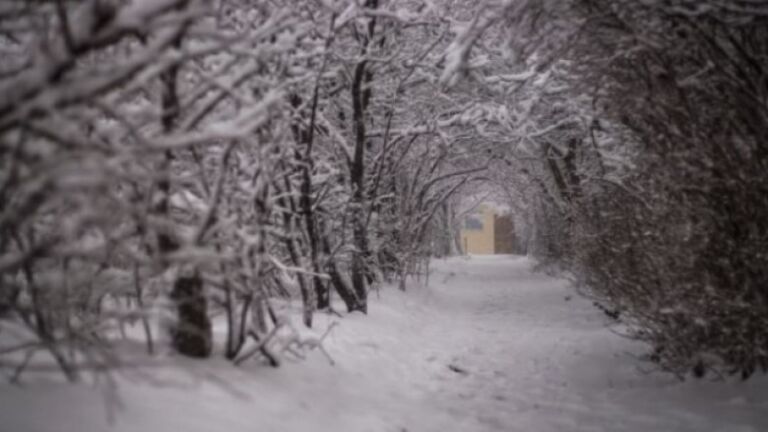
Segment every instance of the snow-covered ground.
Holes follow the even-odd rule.
[[[436,260],[429,287],[411,286],[406,294],[390,288],[372,295],[369,316],[354,315],[343,318],[325,343],[337,363],[333,367],[319,352],[312,352],[308,360],[291,362],[276,370],[251,362],[237,369],[223,360],[197,361],[165,357],[141,368],[128,367],[118,376],[116,392],[107,383],[74,386],[52,382],[28,382],[23,388],[0,385],[0,432],[91,432],[114,431],[170,432],[249,431],[389,431],[396,432],[451,431],[768,431],[768,380],[761,376],[747,382],[679,381],[665,374],[640,372],[647,365],[632,357],[644,348],[613,333],[603,314],[569,290],[567,282],[532,271],[533,262],[523,257],[496,256]],[[319,315],[321,330],[333,318]]]

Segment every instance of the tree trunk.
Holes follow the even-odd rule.
[[[207,301],[204,295],[202,279],[196,270],[192,276],[178,277],[174,284],[171,294],[171,300],[175,303],[177,314],[177,321],[175,326],[171,331],[172,346],[181,354],[193,357],[206,357],[210,355],[211,349],[212,327],[207,315]],[[180,103],[178,94],[177,83],[179,72],[179,64],[173,64],[161,76],[163,91],[161,101],[161,123],[164,133],[168,134],[174,131],[180,112]],[[161,198],[155,211],[162,216],[168,217],[169,209],[171,163],[174,157],[172,151],[166,151],[161,167],[163,178],[157,183]],[[168,233],[159,233],[158,238],[158,246],[160,254],[166,254],[175,251],[179,246],[174,238]],[[180,48],[183,32],[179,33],[175,46]]]
[[[207,301],[204,295],[202,280],[197,273],[192,276],[177,278],[170,296],[177,308],[178,322],[172,330],[172,342],[175,349],[181,354],[192,357],[204,358],[210,355],[212,347],[212,326],[207,314]]]
[[[351,269],[353,289],[361,306],[361,311],[367,314],[366,262],[366,258],[369,254],[367,242],[367,232],[365,210],[365,156],[366,140],[365,113],[371,96],[370,83],[373,75],[367,69],[367,61],[363,60],[356,64],[351,90],[353,109],[353,125],[355,145],[353,158],[350,168],[350,180],[352,191],[352,222],[354,250]],[[373,17],[369,23],[367,34],[363,41],[362,54],[367,54],[368,46],[373,36],[376,21]],[[376,10],[378,4],[378,0],[367,0],[366,6]]]
[[[326,270],[331,279],[331,282],[334,287],[347,308],[348,312],[359,311],[366,312],[365,303],[362,303],[358,298],[354,290],[352,290],[344,280],[340,272],[339,271],[335,261],[331,255],[330,245],[326,237],[321,237],[320,241],[324,254],[329,257],[326,266]]]

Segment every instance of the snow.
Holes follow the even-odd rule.
[[[0,384],[0,430],[9,432],[194,431],[527,431],[768,431],[768,418],[762,414],[768,406],[768,380],[761,376],[749,381],[680,381],[659,372],[640,372],[649,365],[635,358],[645,347],[618,336],[605,316],[571,290],[567,281],[532,271],[535,263],[525,257],[475,256],[434,261],[428,288],[412,280],[406,293],[387,287],[372,295],[368,316],[354,314],[340,318],[318,314],[316,332],[321,333],[332,320],[340,322],[324,343],[337,365],[333,366],[315,349],[306,360],[287,361],[276,370],[250,360],[237,369],[224,360],[196,361],[167,356],[144,361],[141,368],[126,366],[117,377],[116,393],[103,381],[98,385],[67,385],[30,376],[22,387]]]

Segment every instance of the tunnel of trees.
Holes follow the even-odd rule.
[[[167,319],[173,348],[192,357],[213,356],[211,322],[221,316],[227,328],[224,356],[237,362],[248,339],[264,340],[278,320],[272,305],[278,299],[299,298],[304,324],[312,327],[313,313],[366,312],[368,292],[390,282],[406,290],[408,277],[423,273],[431,257],[461,253],[457,235],[466,198],[491,188],[513,208],[519,239],[529,255],[573,274],[581,290],[627,328],[627,335],[650,343],[649,359],[670,372],[751,374],[768,366],[768,6],[756,1],[674,0],[519,0],[515,1],[405,0],[255,0],[9,0],[0,5],[0,322],[19,342],[0,348],[3,365],[21,372],[38,350],[48,352],[71,381],[77,379],[83,364],[109,365],[116,360],[108,349],[127,324],[141,327],[149,354],[156,350],[159,336],[151,322]]]

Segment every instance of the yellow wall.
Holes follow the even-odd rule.
[[[483,230],[468,230],[464,224],[462,224],[461,235],[462,245],[464,248],[464,253],[471,254],[494,254],[494,211],[489,207],[482,205],[476,211],[479,215],[483,223]]]

